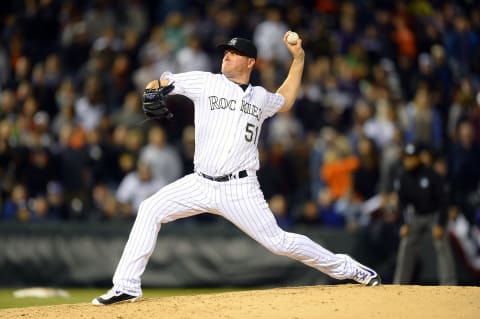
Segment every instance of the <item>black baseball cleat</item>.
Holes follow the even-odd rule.
[[[115,304],[120,303],[130,302],[134,302],[140,298],[139,296],[134,296],[124,293],[120,291],[115,291],[114,289],[110,289],[108,292],[94,299],[93,299],[91,303],[98,306]]]
[[[368,286],[377,286],[381,285],[381,279],[379,275],[377,273],[377,276],[371,278],[367,284],[365,285]]]
[[[363,284],[366,286],[377,286],[381,285],[381,279],[379,275],[373,270],[355,261],[354,262],[353,264],[354,268],[354,274],[352,278],[354,280],[359,283]]]

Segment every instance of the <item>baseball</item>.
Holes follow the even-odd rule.
[[[290,32],[288,36],[287,37],[287,41],[288,43],[293,45],[297,43],[297,41],[299,38],[298,34],[295,32]]]

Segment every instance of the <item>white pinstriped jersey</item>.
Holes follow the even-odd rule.
[[[207,72],[194,71],[176,74],[165,72],[160,78],[174,83],[175,88],[171,93],[185,95],[195,103],[195,139],[196,143],[194,159],[194,169],[214,177],[244,170],[254,171],[259,169],[259,162],[257,145],[261,127],[265,119],[275,114],[285,103],[284,97],[277,93],[271,93],[262,87],[249,85],[245,91],[237,84],[229,80],[222,74],[215,74]]]

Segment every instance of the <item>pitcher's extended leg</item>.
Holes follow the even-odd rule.
[[[226,195],[219,209],[225,217],[251,237],[275,254],[287,256],[300,261],[336,279],[354,279],[365,284],[369,284],[371,278],[378,276],[374,271],[360,264],[347,255],[343,254],[335,254],[316,243],[306,236],[294,233],[286,232],[279,227],[263,196],[255,177],[250,177],[225,185],[222,194]]]
[[[115,272],[113,279],[114,289],[136,296],[141,295],[141,282],[140,278],[143,273],[157,241],[157,236],[162,224],[168,222],[181,218],[192,216],[204,212],[201,206],[205,201],[205,195],[204,191],[196,182],[196,178],[192,175],[188,175],[183,178],[166,186],[150,197],[142,202],[122,255]]]

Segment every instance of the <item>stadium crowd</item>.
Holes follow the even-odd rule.
[[[277,114],[265,124],[259,144],[261,168],[258,173],[264,194],[282,227],[304,224],[355,229],[380,221],[394,227],[398,218],[393,181],[406,143],[415,143],[421,150],[421,160],[445,178],[449,186],[450,217],[464,216],[471,225],[480,224],[480,5],[472,1],[336,1],[330,0],[290,1],[233,1],[141,0],[129,1],[89,0],[85,1],[25,0],[0,2],[0,178],[1,184],[0,219],[27,222],[74,220],[102,221],[132,219],[141,200],[164,185],[193,170],[194,135],[193,110],[188,100],[173,96],[169,101],[175,116],[173,120],[146,122],[141,109],[141,94],[147,82],[160,76],[163,71],[181,72],[195,70],[218,72],[222,54],[215,45],[236,36],[252,38],[258,49],[258,57],[252,83],[274,91],[287,72],[290,58],[281,40],[287,29],[300,33],[306,54],[306,65],[301,93],[292,112]]]

